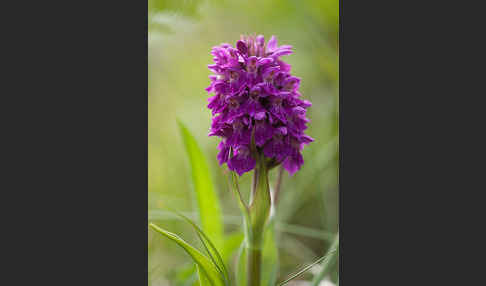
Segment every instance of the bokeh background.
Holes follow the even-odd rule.
[[[223,210],[225,223],[225,232],[230,233],[241,225],[238,206],[228,186],[223,172],[226,166],[219,166],[216,159],[218,139],[207,135],[211,120],[210,111],[206,108],[208,95],[205,89],[209,84],[207,64],[212,63],[211,47],[224,43],[235,44],[241,34],[263,34],[267,41],[272,34],[277,36],[280,43],[294,46],[294,54],[282,58],[292,65],[292,73],[302,79],[300,90],[303,97],[313,103],[307,114],[311,120],[307,133],[316,140],[304,148],[303,154],[305,162],[301,170],[292,177],[285,173],[277,211],[277,243],[279,247],[279,281],[298,269],[324,255],[338,229],[338,107],[339,57],[338,52],[339,0],[269,0],[265,1],[211,0],[188,1],[180,0],[149,0],[148,66],[149,70],[148,151],[148,199],[149,221],[153,221],[170,231],[178,234],[186,240],[197,245],[197,238],[190,226],[182,222],[166,211],[170,207],[191,216],[195,210],[195,198],[192,187],[188,160],[176,121],[178,117],[194,135],[207,158],[213,181],[217,189]],[[190,258],[177,245],[152,231],[148,231],[148,275],[149,285],[192,285],[193,281],[180,273],[192,265]],[[252,174],[245,174],[240,178],[242,191],[247,195]],[[299,279],[312,280],[312,270]],[[271,185],[275,179],[277,169],[271,172]],[[335,280],[338,272],[334,270],[330,280]]]

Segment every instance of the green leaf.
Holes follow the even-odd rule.
[[[314,278],[312,282],[311,286],[318,286],[321,281],[329,272],[333,265],[335,264],[338,257],[339,247],[339,234],[337,234],[335,239],[333,243],[329,249],[326,255],[327,259],[323,261],[321,270]]]
[[[207,276],[203,271],[201,271],[199,266],[197,264],[197,272],[199,279],[199,285],[202,286],[210,286],[212,285]]]
[[[224,286],[224,277],[218,272],[217,268],[210,259],[200,252],[177,235],[167,231],[159,227],[152,223],[150,223],[149,226],[156,231],[161,234],[175,242],[186,251],[186,253],[190,255],[199,268],[200,272],[205,275],[212,286]]]
[[[229,283],[229,279],[228,272],[226,268],[223,260],[218,250],[217,249],[205,233],[191,220],[185,216],[179,213],[175,213],[181,217],[193,227],[196,232],[198,237],[202,243],[206,250],[213,264],[217,267],[219,272],[223,275],[226,282]]]
[[[276,244],[275,237],[274,220],[272,219],[266,229],[265,233],[263,249],[262,256],[262,277],[261,285],[266,286],[274,286],[276,283],[277,275],[279,267],[278,253],[278,249]]]
[[[189,159],[191,169],[193,185],[196,195],[200,220],[203,231],[207,234],[218,249],[221,249],[223,245],[223,223],[220,204],[219,200],[212,181],[208,165],[206,159],[196,141],[194,137],[189,131],[183,123],[178,120],[178,123]]]

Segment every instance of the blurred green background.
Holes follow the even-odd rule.
[[[195,1],[173,0],[169,1],[149,0],[148,66],[149,70],[148,151],[148,199],[149,221],[153,221],[172,232],[177,233],[187,241],[197,245],[197,239],[191,227],[166,212],[169,207],[190,215],[195,212],[195,197],[191,182],[189,163],[177,125],[176,118],[183,122],[195,137],[206,156],[221,203],[224,216],[226,234],[237,230],[241,224],[237,202],[229,188],[224,173],[226,166],[220,167],[216,159],[218,138],[207,136],[211,121],[210,111],[206,108],[208,95],[205,89],[209,84],[207,65],[212,63],[211,48],[222,43],[235,44],[241,34],[263,34],[267,40],[274,34],[280,43],[294,46],[294,54],[282,58],[292,65],[292,74],[302,78],[300,89],[302,96],[313,103],[307,114],[311,120],[307,133],[316,140],[304,148],[303,154],[305,162],[301,170],[291,177],[285,172],[279,203],[276,210],[277,222],[277,242],[279,249],[279,282],[289,274],[325,254],[338,227],[338,95],[339,57],[338,52],[339,0],[308,1],[304,0],[242,1],[206,0]],[[191,281],[182,278],[181,270],[193,264],[190,259],[177,245],[152,231],[148,231],[148,275],[149,285],[191,285]],[[242,193],[248,194],[251,174],[246,174],[240,177]],[[304,274],[301,279],[312,280],[312,273]],[[271,173],[271,185],[276,177],[276,170]],[[336,270],[332,276],[336,279]]]

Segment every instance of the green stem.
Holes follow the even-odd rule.
[[[258,286],[260,285],[261,277],[261,268],[262,254],[262,250],[260,249],[251,248],[247,248],[247,264],[248,286]]]
[[[261,273],[262,250],[264,229],[270,213],[271,200],[268,179],[268,170],[263,157],[261,155],[256,166],[254,173],[250,204],[249,209],[249,217],[250,221],[247,224],[246,240],[247,244],[247,280],[248,286],[260,286]]]

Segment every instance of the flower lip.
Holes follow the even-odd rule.
[[[297,89],[300,83],[300,79],[299,78],[294,76],[290,76],[285,79],[283,85],[283,89],[289,91]]]

